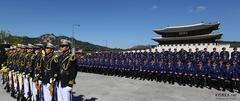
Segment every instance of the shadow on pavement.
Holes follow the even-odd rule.
[[[72,101],[97,101],[97,98],[93,97],[91,97],[90,99],[86,99],[85,100],[84,95],[76,95],[78,96],[74,95],[75,93],[74,91],[73,93],[73,97]]]

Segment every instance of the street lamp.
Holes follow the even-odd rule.
[[[78,24],[73,24],[72,27],[72,52],[74,55],[76,50],[75,49],[74,34],[74,31],[75,27],[80,27],[80,25]]]

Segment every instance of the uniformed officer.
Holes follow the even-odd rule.
[[[220,82],[221,72],[219,68],[217,67],[217,63],[215,62],[213,62],[211,66],[208,70],[208,81],[209,89],[211,89],[213,87],[219,90],[220,90]]]
[[[192,61],[188,60],[187,59],[187,63],[186,66],[184,70],[185,74],[185,83],[189,83],[188,84],[191,88],[194,84],[194,74],[195,76],[194,70],[195,72]]]
[[[223,72],[222,76],[223,74],[222,78],[223,76],[222,81],[223,87],[223,91],[225,91],[225,89],[229,89],[230,92],[233,92],[233,81],[234,77],[233,73],[234,75],[234,70],[229,62],[226,63],[226,67],[223,71]]]
[[[139,77],[140,73],[140,67],[142,66],[139,66],[140,62],[140,60],[136,60],[134,64],[134,75],[133,73],[134,79],[137,79]]]
[[[207,51],[207,48],[204,48],[204,50],[201,54],[201,61],[203,61],[203,63],[209,60],[210,53]]]
[[[175,68],[172,60],[170,59],[169,59],[167,64],[165,65],[166,75],[166,79],[169,83],[170,84],[174,84],[174,78],[173,80],[174,74],[174,68]]]
[[[175,65],[175,76],[173,77],[176,77],[175,80],[179,85],[182,85],[183,84],[182,80],[183,81],[182,79],[183,75],[182,77],[184,67],[182,62],[179,60],[178,59]]]
[[[213,61],[218,61],[219,57],[219,54],[216,50],[216,48],[213,48],[213,50],[210,55],[210,59]]]
[[[225,50],[227,49],[224,47],[223,47],[221,52],[220,53],[220,58],[225,62],[229,61],[229,52]]]
[[[237,85],[238,87],[237,82],[238,75],[237,77],[238,73],[237,75],[237,70],[239,67],[239,63],[238,65],[237,61],[233,61],[232,64],[231,68],[232,68],[233,71],[232,76],[232,86],[231,84],[232,88],[233,89],[237,89]]]
[[[140,72],[140,79],[141,79],[145,80],[147,77],[147,71],[149,64],[150,63],[146,60],[145,59],[141,67]]]
[[[240,67],[239,64],[237,68],[235,68],[236,78],[236,86],[235,87],[238,91],[239,94],[240,92]]]
[[[45,56],[43,58],[43,64],[42,75],[43,91],[44,97],[44,101],[56,101],[56,95],[54,97],[54,89],[56,86],[55,87],[55,82],[59,74],[59,69],[58,60],[56,56],[55,57],[54,52],[55,46],[53,44],[49,43],[47,43],[45,49]],[[51,99],[54,98],[55,98],[55,99]]]
[[[153,82],[153,80],[157,80],[158,73],[157,70],[158,72],[157,66],[158,68],[157,63],[158,61],[154,59],[151,63],[150,66],[150,78]]]
[[[203,88],[205,86],[206,78],[207,71],[205,67],[204,66],[203,62],[201,61],[199,61],[195,72],[197,72],[195,74],[196,82],[195,82],[197,87],[201,86],[199,87]]]
[[[179,55],[177,49],[174,49],[174,50],[173,54],[172,52],[173,62],[176,62],[177,58],[179,58]]]
[[[169,48],[168,51],[166,51],[165,55],[166,53],[166,57],[169,61],[170,58],[172,61],[173,56],[171,55],[173,54],[171,48]]]
[[[199,61],[201,58],[201,51],[200,53],[199,48],[196,48],[194,54],[193,62],[194,61]]]
[[[157,61],[157,68],[156,66],[157,70],[157,75],[158,73],[157,77],[157,81],[162,82],[163,78],[164,74],[163,76],[164,68],[164,64],[162,59],[159,59],[158,63]]]
[[[235,48],[233,48],[233,52],[231,52],[231,59],[236,58],[234,59],[239,59],[240,55],[240,51],[239,53],[238,50],[235,46]]]
[[[59,60],[58,60],[60,68],[59,80],[58,95],[58,101],[72,101],[72,88],[75,83],[75,79],[77,74],[77,63],[75,53],[74,55],[71,51],[71,42],[67,40],[63,39],[62,38],[60,45],[60,51],[63,53],[59,56]]]
[[[194,60],[194,52],[193,54],[192,49],[189,49],[188,53],[187,51],[188,56],[188,60]]]
[[[156,61],[157,59],[157,62],[160,58],[160,52],[156,49],[154,53],[154,57]],[[139,54],[135,53],[136,55],[135,59],[138,59],[138,56],[137,55]]]

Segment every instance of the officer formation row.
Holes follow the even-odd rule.
[[[240,92],[240,65],[239,67],[240,54],[235,47],[234,50],[231,54],[223,48],[221,52],[217,52],[215,47],[212,52],[208,52],[207,49],[200,51],[198,49],[194,52],[190,49],[186,51],[182,49],[180,51],[176,51],[172,52],[170,48],[168,51],[162,50],[162,52],[135,52],[137,53],[130,52],[126,53],[120,52],[107,52],[95,53],[89,54],[82,58],[78,61],[80,65],[80,70],[84,72],[97,73],[107,75],[126,77],[137,79],[138,78],[142,79],[155,80],[161,82],[168,82],[171,84],[177,83],[180,85],[186,85],[200,87],[206,87],[210,89],[214,88],[222,91],[228,90],[232,92]]]
[[[77,63],[75,55],[71,51],[71,42],[67,40],[63,39],[60,44],[60,53],[58,54],[54,53],[55,47],[52,43],[40,44],[31,45],[33,44],[24,45],[20,44],[16,46],[10,46],[12,47],[6,51],[7,57],[8,56],[6,61],[2,65],[2,82],[5,87],[6,91],[10,93],[12,97],[16,98],[19,101],[72,101],[72,88],[75,83],[75,79],[77,74]]]

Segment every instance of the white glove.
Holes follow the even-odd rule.
[[[41,84],[43,82],[40,80],[38,80],[38,83]]]
[[[50,88],[50,84],[48,82],[47,84],[47,88]]]
[[[67,91],[71,91],[72,89],[73,88],[68,86],[65,88]]]

